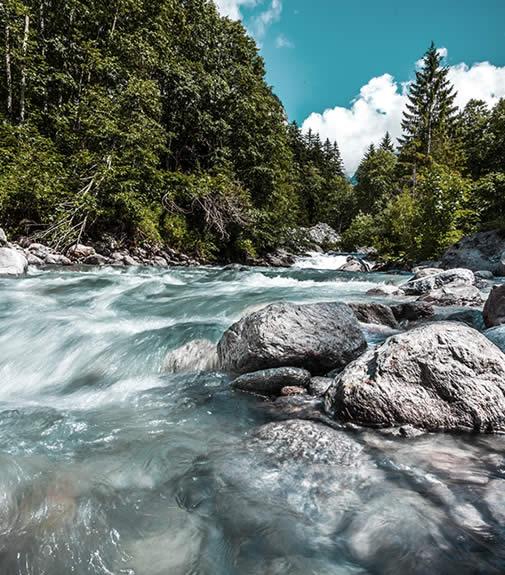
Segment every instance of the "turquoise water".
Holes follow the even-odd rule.
[[[336,267],[319,259],[288,270],[252,269],[243,272],[209,268],[168,269],[116,268],[77,270],[32,270],[26,278],[0,278],[0,575],[126,574],[131,575],[262,575],[448,574],[505,573],[505,471],[503,438],[429,435],[413,440],[394,439],[374,431],[344,430],[337,432],[342,459],[326,464],[254,447],[249,438],[259,426],[282,416],[272,406],[255,397],[230,390],[228,377],[216,371],[198,371],[191,355],[179,348],[198,339],[216,343],[226,328],[249,311],[275,301],[369,301],[366,291],[381,282],[402,283],[404,276],[348,274],[309,266]],[[173,352],[188,369],[175,374],[163,370],[166,354]],[[371,345],[388,335],[373,331],[367,334]]]

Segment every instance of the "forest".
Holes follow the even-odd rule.
[[[212,260],[242,260],[284,245],[287,230],[324,221],[342,233],[342,248],[351,251],[363,246],[374,246],[384,260],[410,262],[433,258],[466,233],[505,227],[505,100],[490,109],[484,102],[470,101],[462,111],[453,104],[456,95],[434,44],[430,46],[411,86],[402,124],[403,137],[396,144],[387,133],[381,143],[371,143],[353,179],[346,178],[337,142],[321,141],[318,135],[290,123],[282,104],[265,79],[265,66],[255,42],[240,23],[221,16],[209,0],[1,0],[0,5],[0,56],[3,71],[0,80],[0,224],[14,236],[26,235],[63,251],[75,243],[111,236],[120,244],[160,244]]]

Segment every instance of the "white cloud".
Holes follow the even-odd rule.
[[[288,39],[282,34],[280,34],[276,39],[276,40],[275,44],[277,48],[294,48],[294,43],[292,42]]]
[[[241,19],[242,15],[240,11],[241,6],[255,6],[258,0],[214,0],[215,3],[219,11],[223,16],[227,16],[232,19],[237,20]]]
[[[313,113],[303,122],[303,131],[310,129],[319,133],[322,139],[329,138],[338,142],[348,175],[353,175],[364,152],[371,142],[378,144],[387,130],[394,139],[401,135],[401,119],[407,96],[408,83],[399,84],[390,74],[384,74],[371,80],[361,88],[360,93],[351,103],[349,107],[336,107],[320,113]],[[458,93],[456,102],[461,108],[472,98],[481,99],[493,106],[501,97],[505,97],[505,67],[496,67],[486,61],[469,66],[463,63],[450,67],[448,76]],[[444,58],[447,54],[447,50],[445,49]]]
[[[313,113],[303,122],[303,130],[306,131],[310,128],[314,131],[319,133],[323,139],[329,138],[338,142],[347,174],[352,175],[355,171],[364,152],[371,142],[378,142],[388,130],[393,138],[400,136],[400,124],[405,97],[392,76],[387,73],[379,77],[372,78],[366,85],[361,88],[359,96],[353,101],[350,108],[338,107],[326,110],[323,114]]]
[[[282,8],[282,0],[269,0],[268,7],[257,14],[252,20],[249,31],[258,41],[265,36],[267,30],[272,24],[280,19]],[[264,0],[214,0],[217,8],[221,14],[235,20],[239,20],[243,18],[241,7],[254,7],[264,4]],[[281,35],[280,37],[287,43],[282,46],[276,47],[291,47],[291,43]]]
[[[472,98],[486,101],[488,105],[493,106],[500,100],[498,99],[505,97],[505,67],[497,67],[487,62],[475,63],[470,67],[464,63],[453,66],[449,68],[448,78],[453,84],[457,92],[456,103],[458,106],[462,107]]]
[[[260,13],[255,19],[254,26],[255,35],[261,38],[265,35],[267,28],[272,24],[280,19],[280,17],[282,10],[282,4],[281,0],[272,0],[269,8]]]

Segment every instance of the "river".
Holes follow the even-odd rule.
[[[340,461],[327,463],[255,448],[249,440],[259,426],[277,419],[276,411],[259,398],[230,390],[228,377],[216,371],[163,372],[165,355],[196,339],[217,342],[225,329],[246,313],[274,301],[369,301],[366,291],[380,283],[402,283],[406,276],[336,272],[341,257],[311,255],[289,269],[168,268],[32,269],[24,278],[0,278],[0,575],[311,575],[467,575],[505,572],[505,445],[502,437],[430,434],[414,439],[395,438],[372,430],[351,429],[339,432]],[[372,345],[385,336],[372,331],[367,335]]]

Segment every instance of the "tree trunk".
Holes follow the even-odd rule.
[[[10,55],[10,31],[8,19],[8,14],[6,15],[5,32],[5,59],[6,71],[7,93],[7,114],[9,118],[12,118],[13,93],[12,84],[12,75]]]
[[[21,72],[20,93],[20,124],[24,123],[25,117],[25,101],[26,79],[26,59],[28,43],[29,28],[30,22],[30,18],[28,14],[26,14],[24,20],[24,31],[22,47],[23,61]]]

